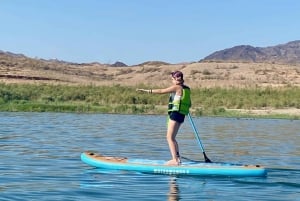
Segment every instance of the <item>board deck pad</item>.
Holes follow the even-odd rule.
[[[207,176],[266,176],[267,172],[265,168],[259,165],[243,165],[227,163],[217,163],[195,162],[187,161],[189,162],[182,162],[180,165],[176,166],[165,165],[166,161],[162,160],[138,159],[122,157],[106,156],[100,154],[95,152],[90,151],[86,151],[81,154],[81,160],[85,163],[89,165],[94,167],[115,170],[122,170],[142,172],[146,173],[165,174],[176,174]]]

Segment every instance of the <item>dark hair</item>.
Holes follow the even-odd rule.
[[[184,82],[183,77],[183,73],[180,71],[175,71],[171,73],[171,76],[177,81],[182,84]]]
[[[180,71],[175,71],[171,73],[171,76],[174,78],[182,78],[183,80],[183,73]]]

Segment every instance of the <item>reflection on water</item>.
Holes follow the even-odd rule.
[[[176,201],[180,200],[180,196],[179,187],[176,181],[176,177],[171,177],[170,182],[170,190],[168,196],[168,201]]]
[[[165,137],[166,133],[165,116],[145,115],[74,114],[55,113],[0,113],[0,185],[1,199],[6,200],[90,200],[94,199],[109,200],[171,200],[271,200],[295,200],[299,199],[300,179],[300,158],[299,139],[300,121],[268,119],[202,118],[193,118],[198,130],[207,155],[214,162],[226,162],[265,165],[268,169],[268,176],[264,178],[258,178],[194,177],[186,176],[178,177],[167,175],[143,174],[135,172],[102,170],[90,167],[80,162],[80,153],[86,150],[93,150],[108,155],[150,159],[169,159],[170,155]],[[203,161],[203,155],[188,120],[181,127],[177,138],[180,145],[181,155],[190,159]]]

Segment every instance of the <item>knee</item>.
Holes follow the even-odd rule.
[[[167,134],[166,139],[168,141],[175,141],[175,138],[171,136],[168,136]]]

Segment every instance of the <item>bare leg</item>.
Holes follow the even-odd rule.
[[[167,162],[167,165],[179,165],[180,161],[180,160],[177,153],[179,153],[179,151],[178,144],[176,140],[176,136],[178,132],[179,128],[181,124],[175,121],[170,119],[168,125],[167,136],[166,136],[172,158],[171,160]]]

